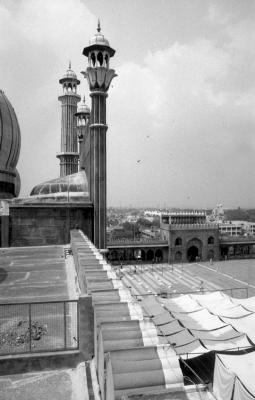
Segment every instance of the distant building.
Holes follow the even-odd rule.
[[[255,235],[255,224],[254,222],[242,221],[225,221],[221,223],[219,223],[219,230],[221,235],[239,236],[243,235],[247,236],[251,235]]]
[[[201,211],[193,211],[191,212],[172,212],[167,215],[163,214],[161,216],[160,231],[161,229],[161,238],[164,240],[168,240],[169,246],[169,262],[183,262],[204,261],[212,259],[219,259],[219,232],[218,225],[214,223],[208,223],[206,219],[206,213]]]

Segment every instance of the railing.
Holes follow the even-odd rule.
[[[170,224],[169,226],[169,230],[193,230],[200,229],[198,230],[209,229],[213,229],[218,230],[218,225],[213,223],[196,223],[192,224]]]
[[[220,244],[223,243],[225,244],[230,243],[247,243],[251,244],[251,243],[255,244],[255,236],[244,236],[246,237],[240,236],[222,235],[221,235],[219,239]]]
[[[4,304],[0,304],[0,356],[4,355],[41,352],[50,352],[72,350],[77,350],[79,347],[78,304],[77,300],[26,303]]]
[[[175,291],[161,289],[161,290],[154,293],[136,294],[131,294],[137,299],[152,296],[160,296],[164,298],[172,298],[177,297],[182,295],[203,294],[211,293],[216,292],[222,292],[227,294],[231,297],[240,298],[247,298],[248,296],[248,287],[234,287],[236,288],[216,289],[217,290],[198,289],[197,291],[187,292],[186,291],[182,292],[173,292]]]
[[[141,239],[116,239],[107,241],[107,246],[112,246],[117,245],[115,246],[126,245],[140,245],[140,246],[148,244],[163,245],[168,245],[168,241],[166,240],[159,239],[153,238],[143,238]]]

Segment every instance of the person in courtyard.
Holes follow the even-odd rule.
[[[204,292],[204,281],[202,280],[201,279],[199,288],[200,292]]]

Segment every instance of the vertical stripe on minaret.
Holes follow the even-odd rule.
[[[60,177],[72,174],[78,172],[78,161],[79,157],[78,150],[78,145],[76,127],[76,121],[75,114],[77,110],[77,104],[80,100],[80,97],[77,93],[77,85],[81,84],[76,75],[71,69],[71,64],[69,64],[69,68],[64,76],[59,81],[62,85],[63,90],[63,94],[60,96],[58,98],[61,103],[62,114],[61,121],[61,151],[57,155],[60,161]]]
[[[92,99],[92,105],[90,121],[90,133],[91,155],[90,159],[91,163],[91,194],[94,207],[94,244],[98,249],[105,250],[107,246],[106,239],[106,213],[107,209],[106,204],[107,196],[106,191],[107,187],[106,170],[106,133],[108,128],[106,124],[106,103],[107,93],[112,80],[116,75],[114,70],[109,68],[109,59],[115,54],[115,50],[111,48],[108,41],[101,32],[100,22],[98,26],[97,32],[90,41],[90,45],[83,50],[83,54],[88,57],[88,66],[85,73],[90,89],[90,95]]]

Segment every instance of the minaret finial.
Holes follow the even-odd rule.
[[[71,60],[69,60],[69,71],[71,68]]]
[[[97,30],[100,34],[101,29],[100,20],[98,17],[98,25]]]

